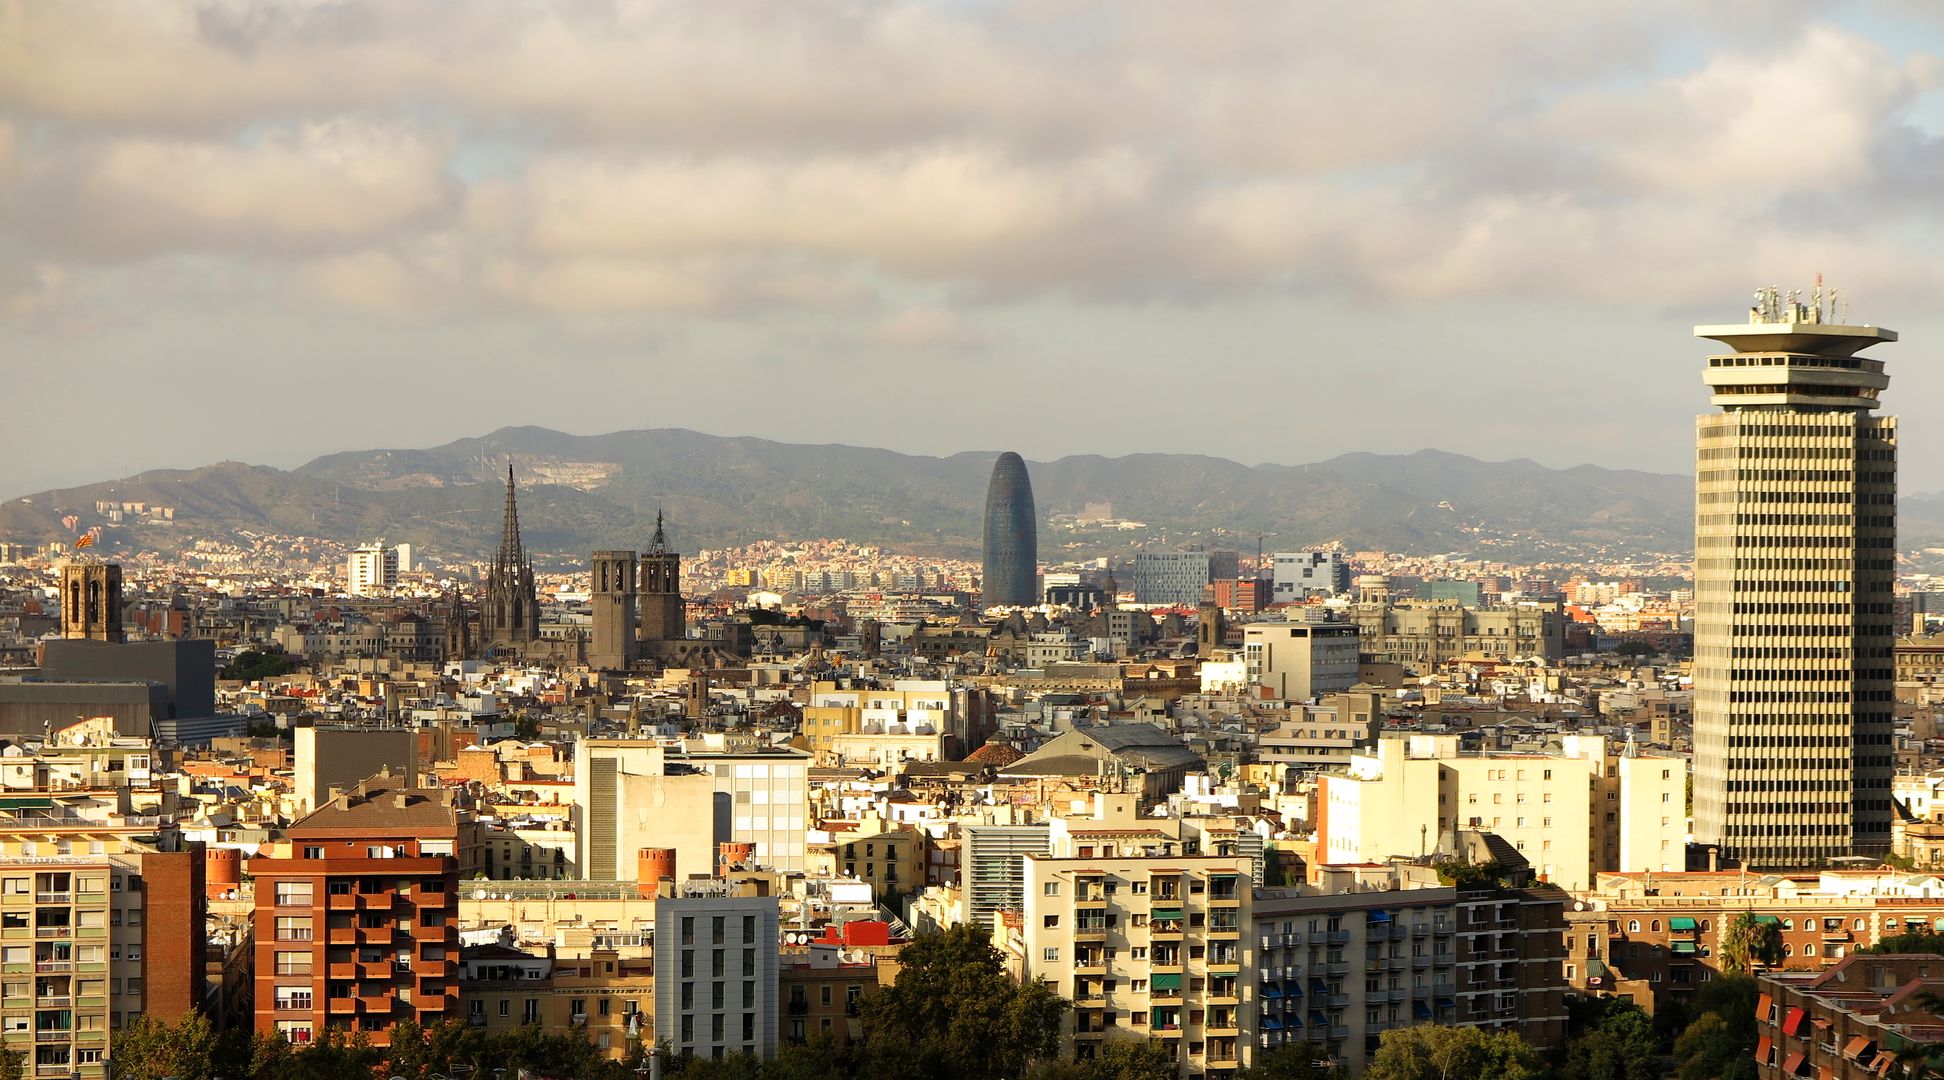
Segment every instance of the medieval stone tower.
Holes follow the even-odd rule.
[[[640,655],[637,639],[637,552],[628,550],[595,551],[592,556],[591,586],[592,606],[592,644],[588,659],[590,666],[603,670],[622,671],[632,667]]]
[[[683,639],[686,635],[684,602],[680,593],[680,555],[668,549],[662,516],[658,511],[656,528],[650,549],[640,560],[640,641],[659,642]]]
[[[125,641],[122,619],[122,571],[118,564],[95,562],[69,562],[62,569],[62,638],[115,642]]]

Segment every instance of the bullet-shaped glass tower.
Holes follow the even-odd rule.
[[[1706,379],[1720,412],[1697,418],[1694,660],[1694,838],[1747,867],[1774,869],[1808,868],[1840,856],[1888,852],[1891,816],[1897,420],[1873,414],[1888,380],[1881,361],[1857,355],[1872,345],[1898,340],[1892,330],[1828,322],[1820,284],[1811,305],[1764,289],[1745,324],[1696,326],[1695,335],[1727,344],[1733,351],[1709,357]]]
[[[1030,605],[1039,603],[1037,584],[1036,510],[1025,464],[1017,453],[1005,452],[997,459],[990,479],[985,508],[983,556],[983,601],[985,606]]]

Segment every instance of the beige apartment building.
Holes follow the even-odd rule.
[[[1354,757],[1346,772],[1320,776],[1316,827],[1318,860],[1325,864],[1374,863],[1401,856],[1415,858],[1434,854],[1442,836],[1457,828],[1497,833],[1524,855],[1541,879],[1569,890],[1589,888],[1598,872],[1610,870],[1684,870],[1686,760],[1677,755],[1641,752],[1636,756],[1611,753],[1604,736],[1565,736],[1558,754],[1465,754],[1456,735],[1417,734],[1379,739],[1375,753]]]
[[[1065,1046],[1078,1061],[1096,1057],[1105,1041],[1118,1035],[1156,1039],[1175,1053],[1183,1077],[1231,1077],[1251,1064],[1257,1042],[1252,925],[1252,857],[1240,853],[1233,832],[1200,832],[1192,821],[1148,822],[1136,816],[1131,798],[1104,795],[1093,816],[1055,819],[1047,854],[1022,854],[1023,910],[1000,913],[1001,939],[1024,977],[1042,979],[1075,1004],[1064,1020]]]
[[[1882,361],[1856,355],[1898,335],[1880,327],[1825,324],[1820,287],[1813,307],[1765,289],[1747,323],[1695,327],[1695,335],[1727,344],[1731,351],[1707,358],[1706,380],[1718,412],[1697,419],[1694,681],[1695,840],[1719,846],[1722,857],[1753,868],[1813,868],[1841,855],[1884,855],[1891,843],[1895,640],[1892,589],[1895,575],[1897,422],[1872,414],[1888,381]]]
[[[1363,659],[1371,663],[1396,663],[1421,669],[1472,656],[1501,660],[1528,657],[1558,659],[1564,655],[1565,618],[1555,605],[1528,605],[1482,608],[1466,607],[1454,601],[1393,601],[1387,576],[1366,575],[1359,579],[1359,598],[1349,611],[1359,630]]]
[[[1155,843],[1161,835],[1132,828],[1089,834],[1094,855],[1025,856],[1027,888],[1018,948],[1024,976],[1044,980],[1075,1003],[1063,1022],[1067,1046],[1077,1060],[1090,1060],[1117,1032],[1158,1040],[1175,1054],[1184,1077],[1230,1077],[1252,1062],[1257,1030],[1254,998],[1246,984],[1254,963],[1247,934],[1251,926],[1250,860],[1246,857],[1165,855]]]

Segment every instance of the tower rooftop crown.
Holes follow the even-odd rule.
[[[1809,304],[1794,290],[1784,298],[1774,286],[1757,291],[1746,323],[1696,326],[1694,335],[1727,344],[1734,351],[1709,357],[1705,379],[1715,404],[1729,410],[1792,408],[1865,412],[1874,409],[1889,380],[1881,360],[1856,355],[1874,344],[1897,341],[1899,335],[1885,328],[1834,321],[1847,313],[1833,288],[1825,291],[1819,274]]]
[[[1696,337],[1719,341],[1731,346],[1739,353],[1787,353],[1828,356],[1848,356],[1879,342],[1895,342],[1899,338],[1895,331],[1879,327],[1789,321],[1739,324],[1697,325],[1693,331]]]

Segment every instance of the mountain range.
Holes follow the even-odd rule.
[[[497,543],[507,465],[518,479],[523,532],[528,548],[571,563],[597,547],[644,547],[658,510],[667,514],[671,541],[682,550],[774,540],[832,537],[948,556],[977,557],[984,492],[996,451],[929,457],[842,445],[799,445],[665,428],[582,437],[535,427],[515,427],[426,449],[367,450],[327,455],[290,471],[229,461],[191,470],[158,470],[114,481],[39,493],[0,504],[0,541],[45,541],[71,535],[62,518],[74,514],[83,529],[104,520],[96,504],[138,503],[174,509],[170,523],[132,513],[105,534],[105,547],[172,551],[197,540],[269,534],[412,543],[423,553],[451,559],[486,557]],[[1691,548],[1692,480],[1685,476],[1583,466],[1560,470],[1523,460],[1490,462],[1431,450],[1405,455],[1354,453],[1307,465],[1256,465],[1197,455],[1074,456],[1028,465],[1041,523],[1041,561],[1193,543],[1248,551],[1260,536],[1272,550],[1338,541],[1350,548],[1426,554],[1457,552],[1515,560],[1682,553]],[[1944,495],[1906,502],[1906,515],[1919,510],[1926,535],[1943,535]]]

